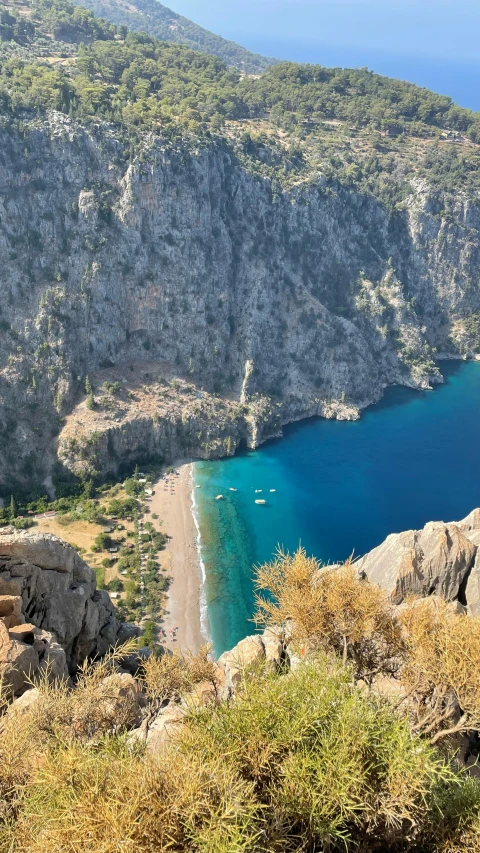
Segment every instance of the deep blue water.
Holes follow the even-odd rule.
[[[253,610],[252,565],[270,559],[278,544],[292,550],[300,544],[324,562],[346,559],[352,552],[359,556],[377,545],[390,533],[423,526],[429,520],[459,520],[480,504],[480,363],[447,362],[440,365],[447,382],[428,393],[396,387],[388,389],[382,401],[366,410],[358,422],[342,422],[313,419],[286,428],[282,439],[269,442],[254,452],[243,452],[232,459],[196,463],[195,472],[197,504],[206,574],[206,591],[212,639],[218,655],[254,630],[250,621]],[[267,506],[255,505],[255,499],[267,498]],[[222,502],[214,499],[221,493],[226,497]]]

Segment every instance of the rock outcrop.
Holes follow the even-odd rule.
[[[97,590],[95,574],[71,547],[55,536],[30,532],[15,532],[10,529],[0,530],[0,667],[9,671],[8,679],[14,693],[20,694],[29,676],[43,672],[54,678],[67,677],[86,657],[103,655],[125,632],[117,620],[114,609],[107,592]]]
[[[434,595],[439,596],[450,602],[458,601],[462,605],[466,605],[470,615],[480,616],[480,510],[476,509],[460,522],[430,522],[420,531],[408,531],[388,536],[384,542],[357,562],[358,569],[372,582],[377,584],[387,591],[393,604],[401,604],[408,595],[423,597]]]
[[[0,135],[0,245],[5,293],[0,321],[0,485],[7,497],[15,487],[43,482],[52,492],[60,443],[62,463],[78,471],[93,447],[100,474],[107,474],[145,453],[166,458],[185,449],[202,457],[232,453],[241,441],[254,446],[280,431],[283,424],[312,415],[355,419],[362,408],[379,399],[387,385],[394,383],[423,389],[441,378],[433,362],[434,351],[458,357],[473,352],[468,342],[457,347],[451,330],[480,309],[477,269],[480,255],[480,208],[475,198],[431,190],[424,180],[413,182],[411,193],[394,214],[372,195],[328,181],[318,173],[286,190],[251,172],[224,139],[195,148],[189,142],[173,145],[160,138],[144,140],[131,162],[114,127],[99,125],[86,129],[56,112]],[[115,368],[128,389],[132,366],[146,388],[173,375],[192,384],[193,394],[235,402],[238,411],[222,411],[220,424],[191,408],[170,413],[132,400],[129,411],[118,414],[113,409],[98,427],[85,418],[85,378],[94,377],[94,395],[102,394],[103,372]],[[65,415],[75,422],[58,441]]]

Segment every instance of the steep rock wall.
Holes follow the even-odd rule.
[[[361,408],[378,399],[389,383],[423,387],[439,379],[431,347],[453,356],[459,354],[449,336],[454,322],[480,309],[480,289],[478,285],[480,206],[463,196],[446,199],[422,184],[393,215],[371,196],[327,183],[321,174],[285,193],[273,191],[271,183],[246,172],[225,143],[217,141],[195,151],[188,146],[169,147],[157,139],[145,140],[129,159],[115,129],[99,126],[86,130],[53,112],[48,123],[32,122],[21,130],[0,131],[0,237],[2,300],[0,319],[0,456],[3,491],[35,481],[50,486],[57,459],[57,434],[84,394],[85,377],[99,370],[148,361],[163,364],[212,394],[221,394],[246,406],[250,428],[232,430],[233,450],[241,439],[254,446],[285,423],[312,414],[354,418]],[[253,403],[260,398],[282,408],[275,418],[256,419]],[[161,453],[163,443],[152,439],[152,448]],[[62,459],[72,468],[76,462],[66,453]]]
[[[0,530],[0,598],[13,602],[18,601],[18,613],[12,612],[15,618],[6,628],[15,630],[16,626],[26,623],[54,636],[65,652],[67,665],[72,672],[86,657],[104,654],[122,635],[122,626],[118,621],[108,592],[96,589],[95,573],[66,542],[52,535],[33,532],[16,532],[8,528]]]

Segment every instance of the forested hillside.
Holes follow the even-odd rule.
[[[479,160],[480,116],[455,105],[451,99],[407,83],[375,75],[367,70],[330,69],[286,63],[274,66],[258,78],[246,78],[217,58],[114,25],[65,0],[31,0],[27,7],[11,4],[0,8],[0,54],[4,58],[0,74],[0,105],[5,118],[18,118],[24,109],[40,112],[52,107],[82,121],[103,119],[124,126],[134,139],[147,130],[178,138],[186,134],[196,139],[219,133],[236,146],[237,155],[263,176],[290,183],[320,169],[326,176],[370,190],[392,204],[402,201],[414,176],[426,176],[438,186],[479,188]]]
[[[130,30],[144,32],[161,40],[185,45],[191,48],[220,58],[230,65],[248,74],[259,74],[275,61],[249,51],[234,42],[225,39],[205,29],[186,18],[174,12],[156,0],[135,0],[131,2],[124,0],[88,0],[79,4],[91,10],[97,15],[117,25],[126,25]]]
[[[0,317],[0,489],[54,491],[63,467],[87,478],[114,474],[142,454],[165,457],[230,455],[242,442],[253,447],[291,421],[312,414],[353,419],[392,383],[424,388],[440,379],[436,355],[467,356],[478,351],[480,304],[479,116],[430,91],[361,70],[343,70],[283,63],[250,78],[215,57],[107,22],[67,0],[10,0],[0,10],[0,233],[5,291]],[[94,386],[119,382],[120,396],[88,410],[82,398],[87,376]],[[166,393],[164,384],[188,388],[185,394]]]

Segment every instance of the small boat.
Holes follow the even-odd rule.
[[[256,492],[254,493],[261,493],[262,491],[263,490],[258,489],[254,491]]]
[[[260,505],[266,505],[266,500],[262,499],[257,499],[256,501],[255,499],[255,504]]]
[[[237,490],[236,488],[232,487],[230,487],[229,490],[233,492],[236,492]]]
[[[276,491],[276,489],[270,489],[270,493],[275,493]]]
[[[223,495],[219,495],[217,496],[216,496],[215,500],[220,501],[218,500],[223,500],[224,498],[224,496]]]

